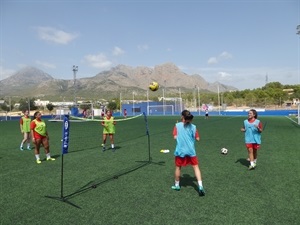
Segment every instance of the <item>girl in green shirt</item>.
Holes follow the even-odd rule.
[[[24,114],[22,118],[21,116],[20,123],[20,130],[23,136],[23,140],[21,142],[20,146],[20,150],[22,151],[24,150],[23,146],[27,141],[27,150],[31,150],[30,143],[30,125],[31,119],[29,114],[29,110],[24,110],[23,113]]]
[[[103,140],[102,147],[103,153],[106,149],[106,147],[105,147],[107,136],[111,137],[110,138],[110,140],[112,151],[116,150],[115,149],[114,142],[115,126],[116,122],[114,120],[114,116],[113,118],[112,113],[109,109],[106,113],[106,115],[103,119],[105,120],[101,122],[101,124],[103,127]]]

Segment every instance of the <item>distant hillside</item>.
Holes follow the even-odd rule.
[[[134,68],[123,65],[119,65],[109,70],[99,73],[93,77],[83,78],[76,80],[76,96],[87,98],[110,98],[117,98],[121,92],[123,97],[131,97],[133,90],[137,96],[144,96],[150,82],[157,81],[161,87],[165,86],[166,90],[170,96],[173,93],[178,93],[179,87],[182,92],[190,92],[199,87],[201,92],[216,92],[219,85],[220,91],[237,90],[237,88],[224,85],[217,82],[213,83],[209,83],[203,79],[199,74],[189,75],[184,73],[175,65],[171,63],[166,63],[153,68],[145,67],[138,67]],[[74,93],[74,80],[69,80],[55,79],[50,75],[38,69],[32,67],[28,67],[19,71],[10,77],[0,81],[0,96],[11,96],[50,97],[58,100],[64,98],[73,99]],[[159,91],[152,94],[161,95]]]

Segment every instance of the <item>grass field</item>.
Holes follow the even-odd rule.
[[[174,161],[173,150],[176,144],[172,137],[172,129],[178,117],[148,117],[152,163],[147,163],[149,156],[145,122],[143,117],[118,123],[115,138],[117,151],[101,152],[102,129],[98,122],[75,122],[71,124],[69,153],[63,156],[64,166],[63,193],[61,193],[61,170],[62,164],[61,147],[62,123],[47,122],[50,138],[51,152],[57,161],[43,161],[41,165],[36,164],[33,151],[19,151],[19,145],[22,138],[17,121],[0,121],[1,141],[0,149],[1,177],[0,217],[2,225],[33,224],[109,224],[155,224],[159,225],[206,224],[300,224],[299,212],[300,204],[300,194],[299,190],[300,180],[300,127],[285,117],[260,117],[263,124],[267,124],[262,135],[262,145],[258,155],[258,166],[254,171],[248,171],[247,153],[244,144],[244,135],[239,131],[245,117],[212,117],[208,120],[197,116],[193,118],[202,138],[196,145],[206,193],[206,197],[199,197],[197,193],[197,184],[191,167],[183,168],[181,179],[182,190],[178,192],[170,189],[174,179]],[[219,154],[222,147],[228,148],[230,152],[226,156]],[[169,154],[160,153],[160,149],[171,149]],[[66,201],[60,201],[61,194],[65,197]],[[45,156],[43,151],[41,157]]]

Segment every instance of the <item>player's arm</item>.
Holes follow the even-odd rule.
[[[35,143],[34,133],[34,129],[36,125],[35,122],[31,122],[30,125],[30,131],[33,143],[34,142]]]
[[[23,119],[21,117],[20,122],[20,130],[22,134],[23,132]]]
[[[46,130],[46,136],[49,141],[49,135],[47,129]]]
[[[173,131],[173,138],[176,139],[177,139],[177,130],[176,126],[174,126]]]
[[[195,137],[196,140],[199,141],[200,141],[200,136],[198,130],[196,130]]]
[[[246,131],[245,126],[245,122],[243,126],[240,130],[242,131],[240,132],[245,132]]]
[[[261,122],[260,121],[257,127],[259,133],[260,131],[260,134],[263,130],[263,127]]]

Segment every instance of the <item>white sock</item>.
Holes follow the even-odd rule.
[[[250,161],[250,165],[253,166],[254,166],[254,161]]]
[[[202,181],[203,180],[199,181],[198,180],[198,184],[199,186],[203,186]]]
[[[27,143],[27,148],[31,147],[30,146],[30,143]]]
[[[20,147],[23,147],[23,143],[22,144],[21,142]]]
[[[256,164],[257,160],[258,159],[254,159],[254,163]]]
[[[114,148],[114,144],[111,144],[111,148]]]
[[[37,160],[41,159],[40,158],[39,154],[37,154],[35,155],[36,159]]]
[[[179,181],[176,181],[175,179],[175,186],[179,186]]]
[[[51,157],[50,153],[47,153],[46,155],[47,159],[51,158]]]

